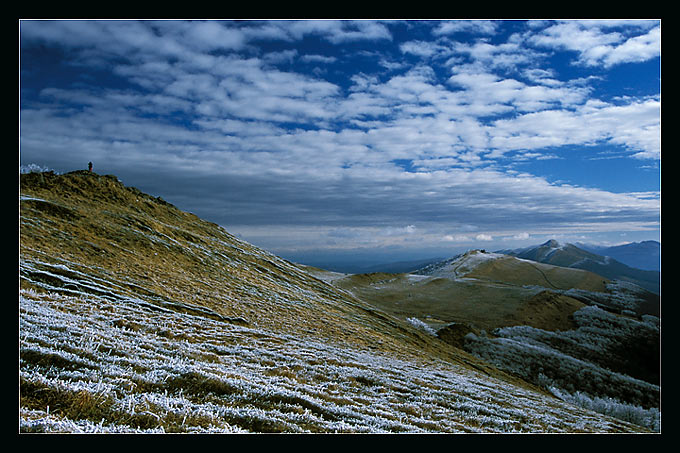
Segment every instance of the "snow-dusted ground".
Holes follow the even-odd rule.
[[[429,276],[437,275],[446,276],[450,278],[463,279],[465,275],[473,271],[479,266],[487,262],[506,257],[503,254],[478,250],[473,250],[445,261],[428,266],[419,271],[423,274]]]
[[[76,396],[84,393],[100,403],[101,419],[66,417],[58,408],[21,406],[20,421],[21,431],[69,432],[254,432],[268,431],[301,432],[514,432],[609,431],[619,424],[536,393],[476,373],[467,368],[442,361],[406,361],[363,350],[336,347],[326,342],[272,333],[196,315],[158,309],[137,299],[117,300],[89,295],[68,295],[22,289],[20,296],[20,383],[44,389],[46,393]]]

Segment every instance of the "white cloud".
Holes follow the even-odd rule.
[[[529,85],[514,79],[504,78],[488,72],[480,72],[465,68],[455,72],[448,80],[449,84],[455,88],[459,87],[465,90],[462,96],[472,105],[479,105],[479,111],[484,111],[487,115],[494,113],[499,114],[514,110],[522,112],[532,112],[546,109],[552,107],[570,107],[580,104],[585,100],[589,90],[579,86],[568,87],[563,85],[555,87],[541,85]]]
[[[268,22],[266,26],[269,29],[273,28],[280,30],[279,37],[287,36],[291,39],[299,40],[308,35],[315,35],[320,36],[334,44],[339,44],[347,42],[369,40],[391,40],[392,38],[390,31],[384,24],[373,21],[355,20],[298,20],[294,21],[276,21]]]
[[[470,242],[471,240],[468,236],[459,234],[455,235],[447,234],[441,239],[445,242],[456,242],[461,243]]]
[[[452,43],[452,50],[461,55],[465,55],[472,60],[473,64],[485,68],[513,68],[533,61],[538,58],[538,54],[533,50],[514,42],[510,42],[499,44],[493,44],[482,41],[469,44],[463,43]]]
[[[438,23],[433,32],[434,35],[447,35],[462,32],[469,32],[483,34],[492,34],[496,32],[497,28],[497,22],[486,20],[461,20],[457,21],[445,21]]]
[[[558,23],[550,26],[529,38],[530,42],[538,46],[570,50],[579,53],[579,63],[589,66],[601,65],[607,67],[622,63],[643,61],[660,56],[660,25],[644,33],[645,28],[637,28],[638,25],[654,26],[659,21],[627,22],[570,21],[565,23]],[[629,25],[625,32],[636,31],[641,34],[630,36],[621,31],[612,31],[611,26]]]
[[[532,37],[531,41],[535,44],[548,47],[565,48],[569,50],[577,51],[587,54],[595,49],[605,47],[621,41],[622,37],[619,33],[604,33],[597,29],[585,27],[582,22],[574,21],[565,23],[558,23],[547,28],[540,33]]]
[[[433,42],[425,41],[408,41],[400,45],[401,52],[418,56],[423,57],[431,57],[440,53],[447,50],[447,48],[443,46],[437,44]]]
[[[328,64],[336,62],[338,58],[329,56],[319,55],[313,54],[315,55],[302,55],[300,58],[302,61],[310,63],[321,63]]]
[[[570,46],[586,61],[607,65],[653,56],[658,45],[654,27],[628,37],[610,28],[559,23],[499,46],[482,42],[454,45],[443,36],[469,26],[490,34],[498,25],[493,22],[438,23],[437,42],[407,41],[388,58],[375,59],[381,71],[367,74],[364,66],[347,75],[346,86],[311,74],[276,69],[275,62],[345,63],[338,57],[292,50],[273,53],[256,52],[250,47],[255,38],[275,37],[286,42],[312,35],[329,42],[393,39],[386,24],[363,21],[264,21],[236,28],[230,23],[201,23],[89,22],[82,24],[58,21],[21,28],[28,38],[71,46],[79,64],[94,62],[132,85],[122,89],[93,85],[60,86],[48,84],[36,102],[23,105],[21,113],[22,155],[52,169],[94,160],[97,168],[129,176],[131,183],[226,225],[245,223],[255,238],[290,245],[307,240],[316,247],[345,239],[372,246],[401,244],[411,239],[422,244],[488,242],[506,237],[521,241],[541,232],[574,229],[593,231],[656,228],[659,198],[547,183],[540,175],[518,174],[495,167],[495,159],[512,152],[521,160],[555,158],[553,147],[606,143],[619,146],[622,154],[641,159],[660,159],[660,98],[593,99],[590,79],[561,81],[556,70],[529,65],[522,40],[534,35],[533,44],[558,48]],[[420,64],[405,70],[405,60],[390,64],[401,51],[432,57],[455,55],[469,63],[456,65],[447,81],[437,67]],[[173,121],[178,113],[188,114],[183,123]],[[577,34],[573,43],[566,42],[570,30]],[[117,57],[101,66],[112,53]]]
[[[525,114],[515,118],[498,120],[493,124],[491,146],[501,150],[525,149],[532,150],[549,147],[577,144],[587,145],[599,142],[608,142],[621,145],[651,158],[660,158],[660,101],[652,99],[641,101],[635,101],[622,105],[616,105],[599,102],[586,104],[574,110],[549,110]]]
[[[177,39],[194,49],[205,52],[220,49],[242,49],[247,43],[247,37],[241,30],[229,27],[222,21],[207,21],[177,22],[173,21],[165,22],[155,22],[155,27],[162,27],[164,31],[165,36],[177,36]]]
[[[290,49],[277,52],[271,52],[262,56],[263,60],[270,64],[287,63],[292,63],[296,59],[298,55],[298,51],[295,49]]]
[[[553,86],[562,86],[565,84],[563,82],[555,79],[555,71],[548,69],[535,68],[531,68],[523,71],[523,75],[528,79],[535,83],[540,85]]]
[[[646,35],[636,36],[629,39],[617,46],[612,48],[603,59],[605,66],[611,66],[622,63],[637,62],[645,61],[660,56],[661,42],[661,32],[660,27],[656,27],[648,32]]]

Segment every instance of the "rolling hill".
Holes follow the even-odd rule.
[[[148,432],[304,432],[394,433],[399,432],[649,432],[647,428],[578,406],[450,344],[428,331],[338,286],[346,277],[305,269],[240,240],[217,225],[180,210],[165,201],[122,184],[115,176],[78,171],[60,175],[51,172],[21,174],[19,201],[19,432]]]
[[[452,322],[466,323],[480,330],[488,330],[508,325],[530,323],[537,327],[553,329],[559,326],[566,328],[571,326],[569,310],[548,319],[536,310],[532,319],[519,315],[527,301],[544,291],[551,277],[567,289],[574,287],[599,290],[604,289],[603,278],[578,270],[557,273],[553,271],[556,267],[537,264],[500,255],[473,250],[453,259],[428,266],[412,274],[388,274],[380,273],[351,275],[341,279],[335,279],[334,284],[396,316],[406,319],[410,317],[423,318],[435,329]],[[584,305],[570,299],[575,308]]]

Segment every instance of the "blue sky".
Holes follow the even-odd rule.
[[[353,259],[374,262],[450,255],[471,248],[499,249],[540,243],[547,239],[612,244],[660,238],[661,103],[660,98],[660,21],[544,20],[380,21],[369,20],[181,21],[21,20],[20,25],[20,164],[63,172],[85,168],[91,160],[97,173],[117,175],[120,180],[216,223],[248,241],[290,259],[302,261]]]

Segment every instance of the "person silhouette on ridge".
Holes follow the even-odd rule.
[[[93,165],[92,162],[89,162],[88,165],[88,171],[92,172]]]

